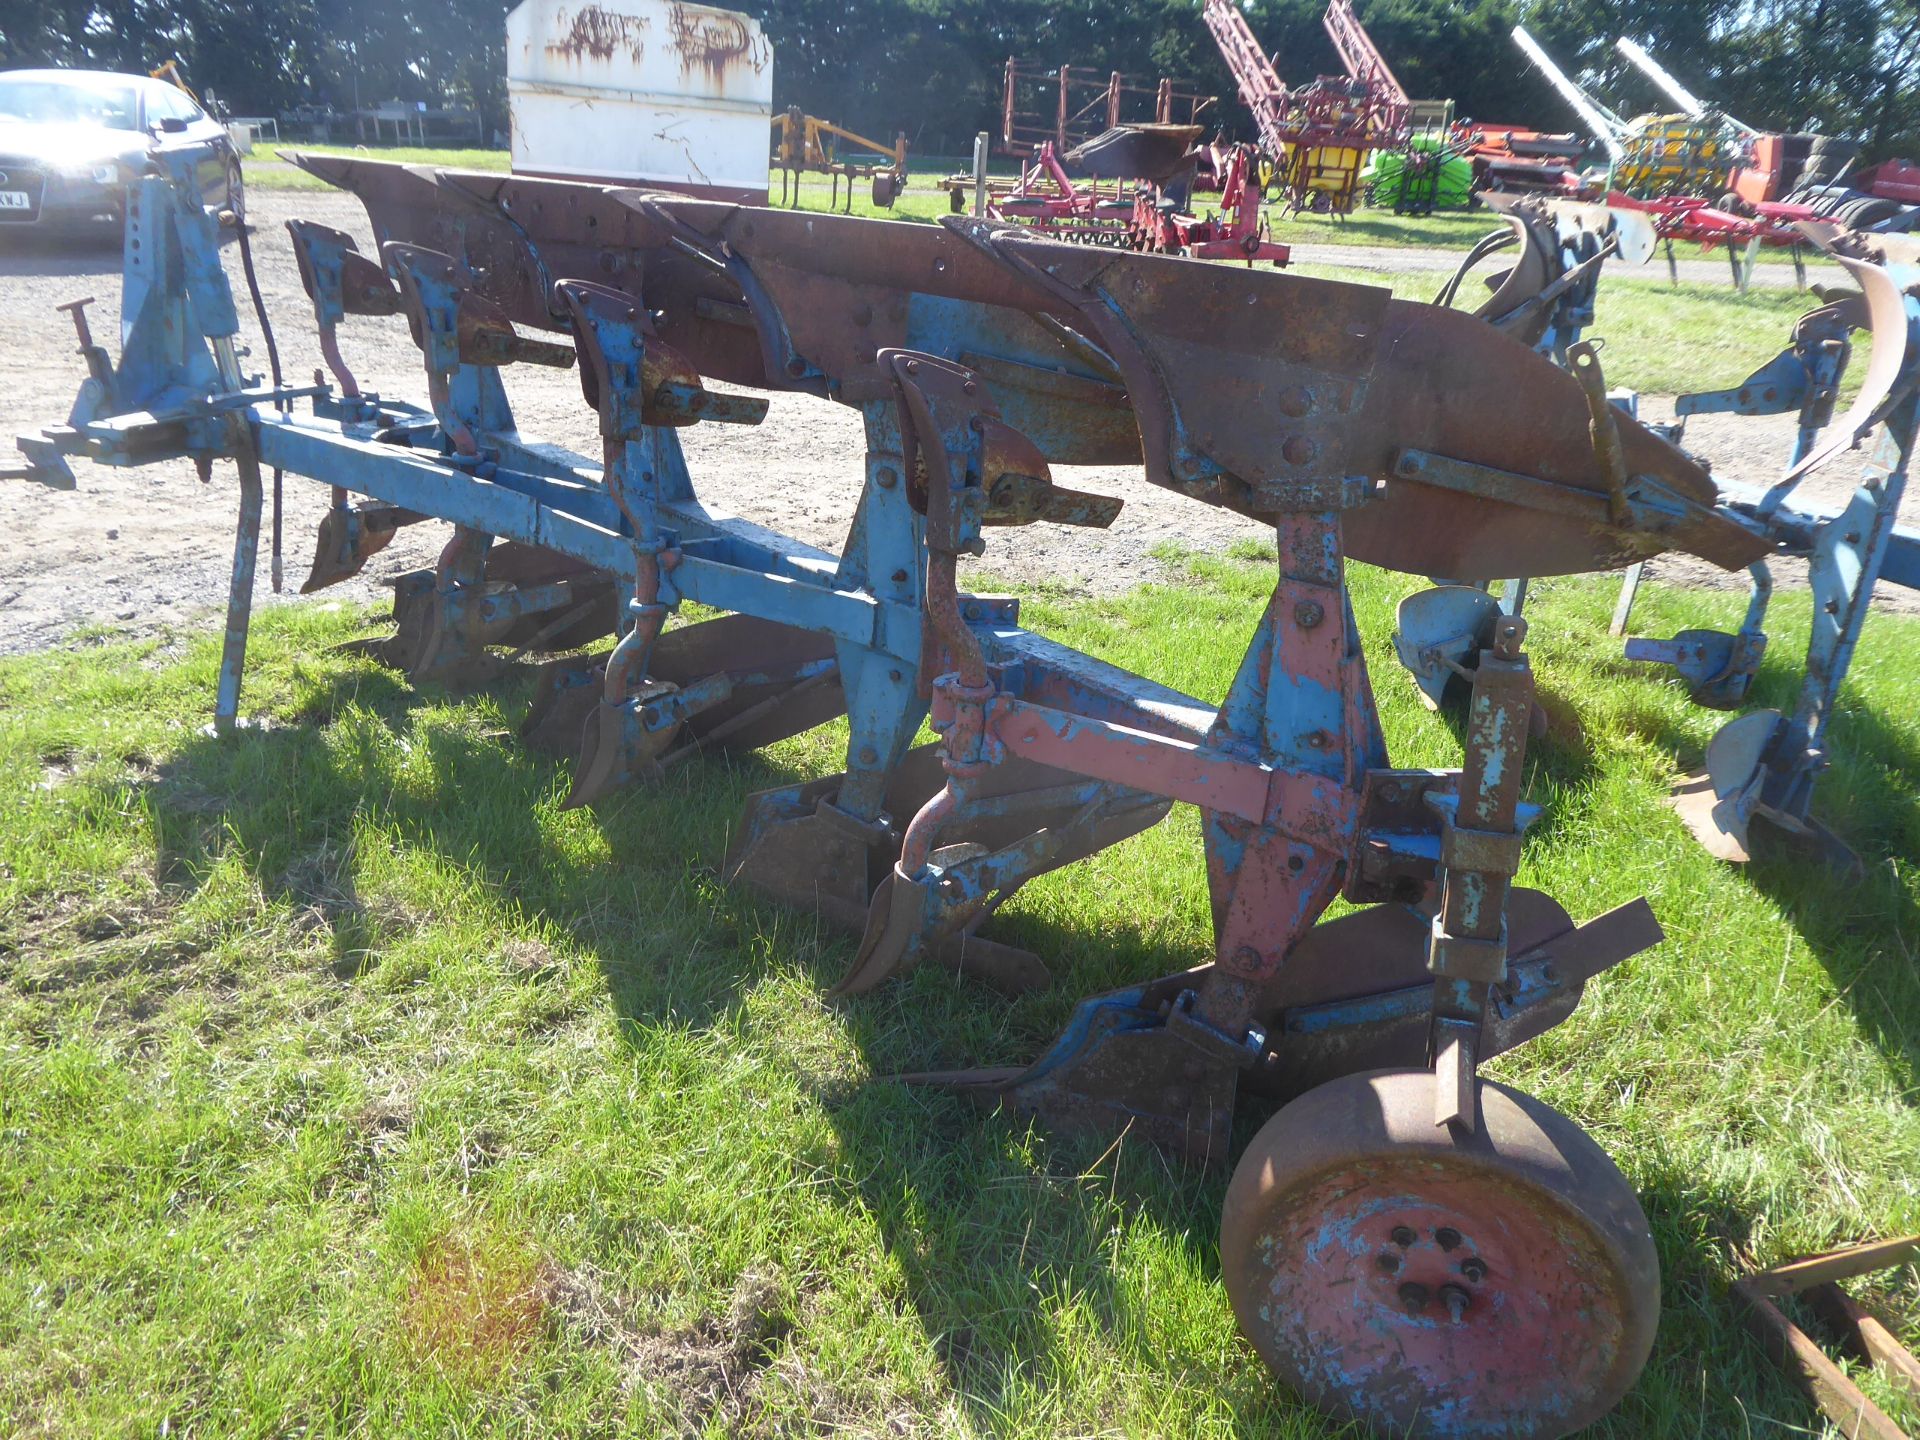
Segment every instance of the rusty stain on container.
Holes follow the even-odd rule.
[[[647,17],[615,13],[596,5],[587,5],[577,12],[568,31],[562,38],[548,43],[545,48],[549,54],[569,59],[592,58],[603,61],[611,60],[617,51],[625,50],[635,62],[643,57],[646,32],[650,24]]]
[[[733,12],[675,3],[670,9],[669,18],[673,46],[680,56],[682,73],[689,74],[697,67],[705,70],[713,84],[723,85],[729,71],[737,67],[749,68],[757,75],[771,62],[770,47],[751,32],[743,17]]]

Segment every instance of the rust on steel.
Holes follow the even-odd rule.
[[[546,45],[547,52],[559,58],[576,60],[587,57],[602,61],[610,60],[618,51],[624,51],[636,62],[643,56],[649,20],[645,17],[618,13],[595,5],[586,5],[576,12],[566,34]]]
[[[1849,1353],[1879,1369],[1892,1384],[1920,1400],[1920,1360],[1898,1342],[1889,1327],[1839,1288],[1839,1281],[1887,1269],[1920,1264],[1920,1234],[1899,1239],[1845,1248],[1803,1258],[1740,1279],[1733,1288],[1745,1307],[1749,1326],[1777,1363],[1794,1377],[1817,1406],[1846,1434],[1869,1440],[1911,1440],[1907,1433],[1879,1407],[1775,1301],[1796,1296],[1826,1322]]]
[[[1150,481],[1271,523],[1277,494],[1363,477],[1370,492],[1343,520],[1348,555],[1386,568],[1471,579],[1602,570],[1678,547],[1732,569],[1767,552],[1760,536],[1691,549],[1688,533],[1612,522],[1604,502],[1618,485],[1594,450],[1580,381],[1467,314],[1395,300],[1373,287],[1060,244],[1015,227],[957,218],[942,226],[776,211],[588,183],[421,168],[336,156],[294,155],[295,164],[361,197],[379,235],[454,255],[477,291],[515,324],[564,330],[551,297],[557,275],[589,276],[646,304],[662,339],[707,377],[757,388],[810,390],[853,405],[888,395],[875,355],[910,345],[909,312],[920,297],[990,306],[998,361],[978,372],[1000,411],[1056,464],[1142,464]],[[1423,483],[1394,467],[1407,448],[1601,500],[1598,514]],[[1718,494],[1702,466],[1624,415],[1615,422],[1627,476],[1710,512]]]
[[[758,42],[743,17],[732,12],[688,4],[673,4],[668,17],[672,45],[680,60],[682,74],[691,74],[696,68],[704,71],[717,88],[734,69],[747,69],[759,74],[771,61],[771,47],[764,39]]]

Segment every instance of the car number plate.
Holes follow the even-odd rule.
[[[31,200],[28,192],[13,190],[0,190],[0,210],[25,210],[31,208]]]

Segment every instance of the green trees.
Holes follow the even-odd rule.
[[[1506,38],[1515,19],[1525,22],[1558,59],[1625,113],[1669,107],[1611,48],[1618,34],[1638,40],[1697,93],[1762,128],[1809,128],[1858,136],[1873,154],[1920,151],[1920,0],[1577,0],[1360,0],[1362,19],[1412,95],[1453,98],[1462,116],[1566,130],[1574,122]],[[776,104],[797,104],[877,136],[903,128],[920,152],[960,153],[976,130],[997,128],[1001,68],[1007,56],[1194,80],[1223,97],[1223,117],[1244,135],[1252,132],[1193,0],[733,0],[764,23],[775,45]],[[477,108],[489,130],[506,128],[501,0],[0,0],[0,65],[72,64],[141,70],[177,54],[198,86],[212,86],[240,112],[275,113],[306,102],[346,107],[394,98]],[[1337,68],[1319,19],[1324,0],[1245,0],[1253,28],[1292,84]]]

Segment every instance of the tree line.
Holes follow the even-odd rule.
[[[1812,129],[1863,140],[1871,156],[1920,152],[1920,0],[1582,0],[1358,0],[1358,10],[1380,50],[1415,98],[1453,98],[1462,117],[1555,130],[1578,129],[1576,119],[1507,38],[1515,21],[1525,23],[1561,65],[1621,114],[1673,108],[1612,47],[1620,34],[1641,42],[1696,94],[1762,129]],[[961,154],[977,130],[997,131],[1003,66],[1007,56],[1189,81],[1222,97],[1222,118],[1244,138],[1254,133],[1194,0],[735,0],[763,23],[774,45],[775,106],[796,105],[880,138],[902,129],[919,153]],[[213,88],[236,113],[278,115],[306,105],[344,109],[395,99],[477,110],[488,132],[507,128],[503,3],[487,0],[0,0],[0,66],[67,65],[142,71],[177,56],[198,88]],[[1319,20],[1325,0],[1245,0],[1249,23],[1290,85],[1339,68]]]

